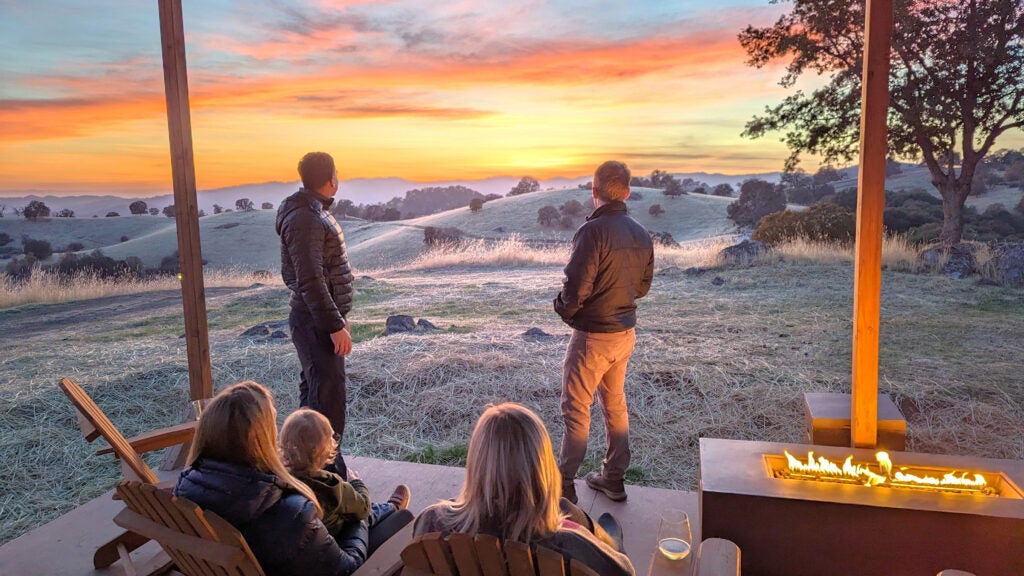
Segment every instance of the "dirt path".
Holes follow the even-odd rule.
[[[99,327],[112,321],[123,323],[143,318],[182,312],[182,295],[177,289],[159,291],[53,304],[32,305],[0,311],[0,344],[37,337],[48,333],[52,335],[54,330],[67,331],[76,331],[89,324]],[[233,294],[248,289],[247,287],[221,287],[205,289],[207,299]]]

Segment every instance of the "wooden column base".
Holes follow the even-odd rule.
[[[850,394],[834,393],[804,393],[804,408],[809,444],[832,446],[851,446],[851,398]],[[896,451],[904,451],[906,447],[906,419],[892,400],[886,395],[878,395],[878,447]]]

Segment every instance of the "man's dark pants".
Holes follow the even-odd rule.
[[[326,416],[338,437],[343,437],[346,417],[346,405],[345,368],[344,357],[334,354],[334,346],[329,333],[317,330],[313,318],[308,309],[292,307],[289,318],[292,341],[297,351],[302,369],[300,380],[300,406],[307,406]],[[335,464],[338,473],[345,477],[345,466],[340,450]]]

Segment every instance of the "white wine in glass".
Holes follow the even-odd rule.
[[[664,556],[671,560],[680,560],[686,557],[690,551],[690,544],[678,538],[664,538],[659,541],[659,550]]]

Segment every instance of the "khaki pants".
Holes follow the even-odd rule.
[[[561,409],[564,426],[559,458],[559,465],[564,485],[572,482],[585,456],[590,428],[590,410],[596,393],[604,416],[606,429],[605,437],[607,449],[603,464],[602,474],[609,480],[622,480],[630,460],[628,411],[624,391],[624,384],[627,365],[635,344],[635,329],[631,329],[617,333],[591,333],[573,330],[564,359],[561,396]]]

